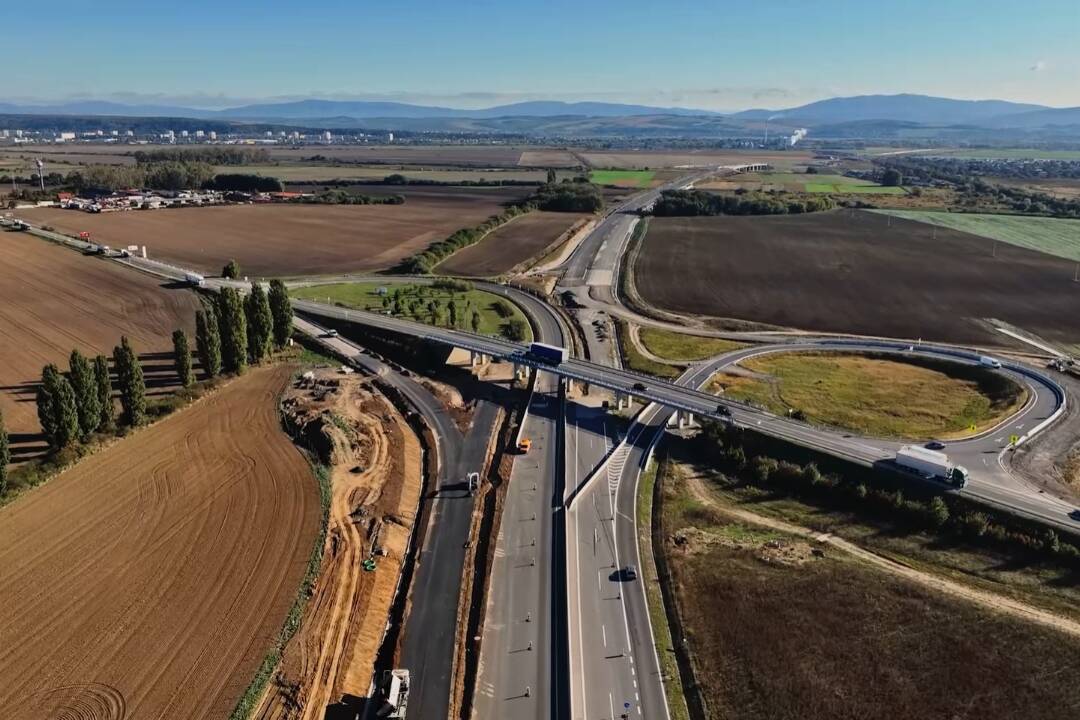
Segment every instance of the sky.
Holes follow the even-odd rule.
[[[45,5],[13,1],[3,14],[5,56],[13,65],[0,84],[0,102],[59,101],[80,98],[217,108],[276,98],[376,99],[471,108],[532,99],[592,100],[725,110],[790,107],[831,96],[909,92],[968,99],[998,99],[1080,107],[1080,0],[753,0],[575,0],[426,0],[214,1],[85,3],[60,0]]]

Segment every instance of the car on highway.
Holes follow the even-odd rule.
[[[1076,509],[1070,513],[1069,517],[1072,519],[1080,521],[1080,509]]]
[[[635,382],[632,387],[633,390],[640,391],[647,391],[647,386],[640,382]]]
[[[722,404],[717,406],[716,413],[721,416],[726,417],[730,417],[731,413],[728,407]]]
[[[336,338],[339,334],[337,330],[329,330],[323,333],[321,337],[326,338]]]
[[[935,440],[926,443],[924,447],[928,449],[938,451],[946,449],[946,444],[940,441]]]
[[[632,564],[628,564],[624,570],[623,575],[625,579],[629,581],[636,580],[638,576],[636,566]]]

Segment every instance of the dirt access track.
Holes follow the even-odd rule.
[[[83,720],[190,719],[227,718],[277,637],[300,583],[319,528],[319,488],[306,460],[280,428],[277,400],[293,370],[280,366],[254,370],[203,400],[89,458],[0,511],[0,607],[0,706],[5,719],[79,718]]]
[[[471,227],[502,211],[509,194],[504,188],[440,188],[441,192],[403,192],[407,201],[400,205],[325,205],[279,204],[243,205],[91,214],[75,210],[33,208],[19,212],[21,217],[35,225],[49,225],[69,235],[88,230],[95,241],[115,247],[146,245],[150,257],[216,275],[231,258],[237,260],[244,275],[258,277],[318,275],[386,269],[410,255],[464,227]],[[393,186],[381,186],[372,194],[392,195],[398,192]],[[514,187],[513,196],[527,194]]]
[[[556,242],[573,226],[589,216],[582,214],[538,211],[534,211],[516,218],[492,232],[479,242],[455,253],[436,268],[436,272],[443,274],[471,276],[493,276],[507,271],[537,255]]]
[[[993,330],[985,320],[996,318],[1054,341],[1070,344],[1080,341],[1080,316],[1074,311],[1080,298],[1080,286],[1073,282],[1074,262],[998,242],[995,258],[993,241],[973,235],[861,211],[836,211],[803,215],[693,218],[653,218],[634,269],[635,286],[644,301],[667,311],[753,321],[806,330],[1005,346],[1007,337]]]
[[[166,391],[175,380],[171,356],[171,332],[183,327],[193,339],[194,315],[199,303],[193,292],[162,289],[159,280],[99,258],[84,257],[75,252],[22,233],[0,231],[0,406],[11,438],[16,461],[44,449],[36,413],[35,394],[44,364],[55,363],[66,371],[71,350],[77,348],[85,354],[110,354],[125,333],[142,357],[150,394]],[[167,359],[155,358],[154,353],[170,352]]]

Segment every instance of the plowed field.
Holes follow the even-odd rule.
[[[0,716],[14,720],[77,718],[81,720],[194,719],[227,717],[277,636],[299,586],[319,525],[319,490],[307,463],[280,428],[277,400],[291,373],[288,367],[257,369],[197,404],[100,452],[0,511],[0,608]]]
[[[405,192],[407,199],[403,205],[308,205],[290,204],[222,206],[199,208],[90,214],[73,210],[39,209],[24,211],[22,216],[33,224],[48,224],[69,235],[88,230],[96,241],[113,246],[146,245],[149,256],[216,275],[230,259],[237,259],[243,274],[258,277],[324,274],[383,269],[462,228],[473,226],[502,211],[507,194],[501,187],[471,191],[416,194]],[[395,188],[383,186],[378,195],[393,194]]]
[[[163,289],[158,280],[99,259],[85,256],[18,232],[0,232],[0,404],[8,430],[12,433],[14,459],[22,460],[43,450],[34,397],[43,365],[52,362],[66,370],[70,352],[75,347],[87,354],[109,354],[125,333],[142,357],[150,394],[161,391],[176,381],[170,357],[158,357],[154,354],[171,350],[171,332],[183,326],[192,337],[197,300],[191,292]]]
[[[968,343],[1005,344],[1006,337],[990,328],[989,319],[1000,320],[1055,341],[1069,344],[1080,341],[1080,316],[1074,311],[1080,298],[1080,287],[1073,281],[1075,262],[998,242],[963,232],[861,211],[837,211],[789,216],[689,218],[653,218],[634,271],[636,287],[644,300],[666,310],[760,322],[801,329]]]
[[[491,233],[478,243],[460,250],[438,266],[437,271],[444,274],[474,276],[490,276],[505,272],[540,253],[561,238],[574,224],[588,216],[580,214],[554,212],[534,211],[515,219]]]

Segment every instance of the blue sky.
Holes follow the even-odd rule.
[[[271,0],[85,3],[62,0],[41,5],[15,1],[4,11],[4,53],[10,64],[0,89],[0,100],[61,100],[75,97],[217,106],[258,99],[311,97],[388,99],[472,108],[525,99],[608,100],[725,110],[758,107],[783,108],[834,95],[911,92],[975,99],[996,98],[1080,107],[1080,0],[765,0],[533,1],[368,0],[303,2]]]

